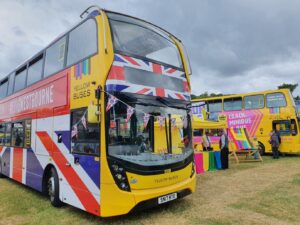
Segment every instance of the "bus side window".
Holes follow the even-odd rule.
[[[294,136],[296,136],[298,132],[297,129],[296,121],[297,120],[293,119],[291,121],[291,134]]]
[[[68,49],[67,58],[67,66],[69,66],[75,63],[77,63],[83,59],[97,52],[97,28],[95,20],[91,19],[89,19],[80,25],[70,32],[69,37]]]
[[[195,129],[193,132],[193,136],[203,136],[203,129]]]
[[[47,77],[59,71],[64,68],[64,64],[66,47],[66,37],[64,36],[53,44],[47,49],[46,48],[45,58],[44,73],[44,77]]]
[[[71,149],[72,153],[84,154],[89,155],[94,155],[98,156],[100,152],[100,131],[99,124],[92,124],[87,122],[87,114],[86,107],[82,109],[72,111],[71,116]]]
[[[31,146],[31,120],[25,120],[25,142],[24,144],[25,148],[30,148]]]
[[[280,135],[283,136],[287,136],[291,135],[291,121],[287,120],[279,120],[277,121],[273,121],[273,129],[275,129],[280,132]]]
[[[4,142],[6,146],[11,146],[11,123],[6,123],[5,125],[5,129]]]
[[[0,145],[4,145],[4,141],[5,129],[5,124],[0,124]]]
[[[14,122],[16,123],[12,123],[12,146],[19,147],[23,147],[24,145],[24,122]]]

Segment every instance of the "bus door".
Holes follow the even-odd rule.
[[[294,151],[294,147],[296,139],[295,136],[297,135],[297,131],[295,121],[291,120],[275,120],[272,122],[272,126],[273,130],[276,129],[279,133],[281,138],[281,142],[279,148],[280,151],[285,152],[290,152]]]
[[[100,124],[98,123],[92,124],[87,122],[87,108],[83,108],[79,109],[73,110],[72,109],[70,121],[71,119],[71,130],[69,130],[69,137],[68,141],[69,145],[69,152],[68,163],[64,166],[71,168],[73,168],[76,173],[76,178],[78,176],[84,184],[88,189],[84,190],[81,182],[75,182],[72,187],[73,189],[77,189],[78,192],[82,192],[83,195],[89,195],[91,192],[96,198],[100,199],[100,132]],[[62,139],[57,141],[65,141]]]

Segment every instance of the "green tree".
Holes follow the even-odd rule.
[[[283,83],[283,84],[278,86],[278,89],[289,89],[292,94],[294,90],[298,87],[298,83],[294,84],[289,84]]]
[[[192,94],[191,97],[193,99],[199,99],[211,97],[223,96],[223,94],[219,93],[213,93],[209,94],[208,92],[205,92],[201,94],[197,96],[197,95]]]

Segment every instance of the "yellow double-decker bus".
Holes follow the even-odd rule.
[[[203,118],[202,112],[208,111],[208,118],[212,120],[217,120],[222,115],[226,115],[228,128],[247,128],[249,134],[253,139],[254,135],[258,138],[260,147],[262,153],[267,152],[271,152],[271,147],[269,143],[270,134],[271,130],[276,129],[280,132],[281,142],[279,149],[282,153],[300,153],[300,147],[299,120],[297,116],[297,112],[294,100],[289,90],[287,89],[282,89],[278,90],[272,90],[242,94],[237,94],[225,96],[197,99],[192,100],[193,110],[193,114]]]
[[[16,68],[0,81],[0,176],[6,176],[47,195],[54,206],[59,206],[65,203],[76,207],[95,215],[104,217],[120,215],[158,205],[181,198],[194,192],[196,183],[193,159],[191,118],[190,117],[190,100],[189,63],[181,41],[166,31],[148,22],[130,16],[104,10],[97,7],[91,7],[82,14],[82,20],[35,55]]]

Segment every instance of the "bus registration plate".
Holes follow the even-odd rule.
[[[173,200],[177,199],[177,193],[171,193],[173,194],[166,195],[158,198],[158,204],[162,204]]]

